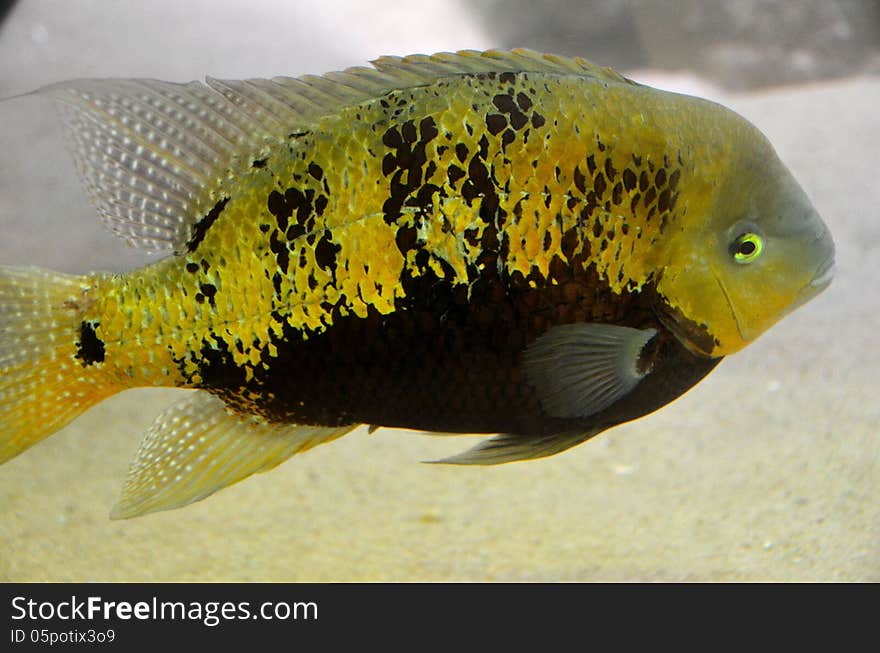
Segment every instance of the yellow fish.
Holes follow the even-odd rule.
[[[86,189],[109,228],[135,246],[173,253],[152,265],[120,275],[101,273],[72,276],[31,268],[0,267],[0,462],[10,459],[111,394],[139,385],[198,389],[157,419],[136,455],[114,518],[183,506],[363,424],[457,433],[501,433],[445,463],[488,464],[553,455],[618,424],[652,412],[685,392],[720,362],[828,285],[833,274],[834,244],[826,227],[762,133],[740,116],[712,102],[645,87],[587,61],[516,50],[380,58],[367,67],[320,76],[179,84],[148,80],[80,80],[39,90],[59,102]]]

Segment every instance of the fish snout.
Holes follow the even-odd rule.
[[[829,286],[833,278],[835,270],[835,259],[832,252],[817,268],[809,282],[801,289],[794,302],[785,313],[790,312],[801,306],[818,295]]]

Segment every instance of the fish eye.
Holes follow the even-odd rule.
[[[731,252],[736,262],[745,264],[753,261],[761,254],[764,244],[763,238],[759,234],[751,232],[747,232],[736,238],[731,247]]]

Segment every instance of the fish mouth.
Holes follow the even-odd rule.
[[[835,260],[832,255],[822,263],[817,269],[807,287],[817,289],[817,292],[822,290],[828,286],[833,278],[836,270]]]
[[[826,259],[819,265],[810,281],[801,290],[796,299],[787,312],[790,312],[806,303],[817,295],[830,285],[835,273],[835,260],[833,255]]]

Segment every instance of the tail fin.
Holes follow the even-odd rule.
[[[65,275],[41,269],[0,266],[0,463],[7,461],[59,429],[95,403],[122,389],[107,376],[93,359],[83,361],[83,314],[92,303],[89,293],[93,277]]]

